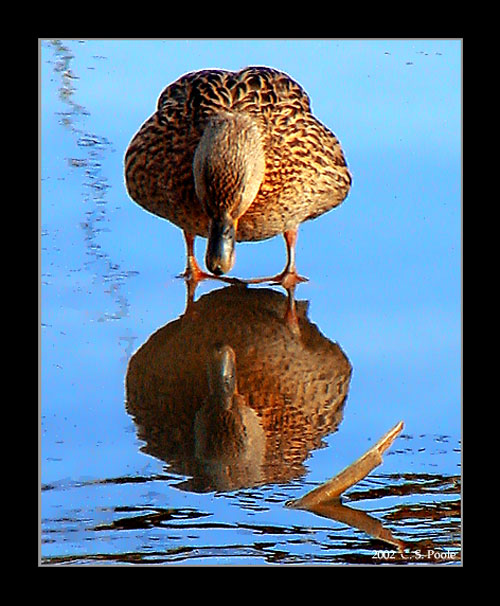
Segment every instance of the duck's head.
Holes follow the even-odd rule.
[[[248,114],[223,112],[209,118],[194,155],[193,170],[196,193],[210,220],[207,249],[205,259],[207,267],[212,273],[219,275],[229,272],[234,265],[235,257],[235,245],[238,221],[255,199],[264,177],[265,169],[265,157],[260,128]]]

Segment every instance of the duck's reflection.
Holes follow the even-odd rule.
[[[290,302],[286,296],[273,290],[231,286],[208,293],[189,305],[185,314],[156,331],[130,360],[126,380],[127,409],[134,418],[146,452],[169,463],[173,471],[191,477],[182,487],[196,491],[228,490],[270,482],[285,482],[304,473],[303,463],[311,449],[321,446],[322,437],[335,430],[342,417],[351,374],[350,363],[338,345],[325,338],[307,318],[307,302],[296,302],[297,327],[286,320]]]

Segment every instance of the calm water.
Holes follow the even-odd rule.
[[[106,565],[447,564],[461,562],[461,46],[459,41],[206,41],[46,41],[41,42],[41,239],[40,562],[45,565]],[[162,88],[185,72],[206,67],[237,68],[262,63],[287,71],[308,90],[316,115],[340,137],[354,178],[352,192],[343,206],[301,227],[297,248],[298,271],[311,280],[297,287],[300,336],[283,322],[287,294],[279,288],[229,288],[218,282],[201,284],[192,309],[185,315],[186,287],[176,275],[185,268],[184,245],[180,230],[140,209],[128,198],[123,181],[123,154],[134,132],[153,111]],[[207,391],[205,367],[214,362],[213,345],[221,340],[234,351],[252,446],[236,453],[231,439],[216,452],[200,453],[193,439],[193,424]],[[402,434],[385,455],[383,464],[345,494],[341,505],[325,506],[314,512],[289,509],[285,504],[321,484],[352,462],[401,419],[406,423]],[[234,274],[244,277],[277,273],[286,259],[281,237],[257,244],[238,244]],[[197,240],[197,255],[203,260],[204,240]],[[404,559],[394,548],[405,544]]]

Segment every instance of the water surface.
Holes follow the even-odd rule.
[[[41,239],[40,561],[43,565],[154,564],[207,565],[334,564],[445,564],[461,562],[460,224],[461,220],[461,44],[457,41],[273,41],[45,40],[40,48],[41,140]],[[355,184],[343,206],[301,227],[297,248],[298,271],[310,279],[296,288],[301,329],[299,338],[283,322],[287,301],[283,289],[262,287],[241,291],[215,282],[200,285],[192,314],[185,314],[186,286],[176,276],[184,267],[184,245],[180,230],[140,209],[128,198],[123,181],[123,154],[133,134],[152,112],[161,89],[184,72],[213,66],[235,69],[262,63],[287,71],[307,89],[316,115],[341,139]],[[243,417],[253,436],[251,447],[237,447],[237,436],[215,452],[197,452],[190,430],[194,421],[210,423],[201,413],[206,366],[221,339],[235,351],[240,392],[246,397]],[[290,510],[285,504],[321,484],[356,459],[401,419],[406,428],[384,457],[384,464],[345,494],[342,503],[313,511]],[[244,277],[277,273],[285,262],[284,242],[276,238],[259,244],[239,243],[234,274]],[[205,241],[197,240],[197,254],[202,260]],[[404,558],[396,546],[405,543]]]

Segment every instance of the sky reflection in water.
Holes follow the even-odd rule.
[[[434,540],[459,544],[454,476],[460,475],[460,433],[461,429],[460,344],[461,175],[460,170],[460,43],[456,41],[233,41],[43,41],[41,48],[41,376],[42,556],[81,562],[126,561],[125,553],[136,552],[138,561],[217,563],[261,563],[265,561],[349,562],[371,554],[368,535],[340,524],[333,526],[310,513],[286,511],[282,504],[332,476],[362,453],[398,420],[405,420],[404,433],[385,456],[384,464],[348,495],[360,507],[387,522],[393,531],[428,538],[415,510],[427,501],[438,510]],[[297,250],[298,271],[311,280],[297,288],[297,299],[309,301],[307,318],[326,342],[339,345],[352,367],[348,396],[336,432],[321,438],[326,448],[313,447],[300,463],[301,474],[246,491],[230,485],[224,493],[195,494],[187,474],[152,450],[124,406],[127,364],[133,354],[154,332],[180,318],[185,304],[184,284],[175,277],[184,267],[184,246],[180,230],[140,209],[127,197],[123,180],[123,155],[130,138],[152,111],[163,87],[184,72],[211,66],[236,69],[249,64],[268,64],[290,73],[310,94],[315,114],[340,137],[355,183],[345,204],[300,229]],[[235,276],[271,275],[282,268],[285,257],[283,240],[279,238],[257,244],[238,244]],[[137,527],[128,538],[112,529],[126,517]],[[260,549],[255,527],[275,527]],[[248,536],[233,552],[227,547],[243,527]],[[199,300],[223,285],[203,284],[195,296]],[[205,520],[197,530],[184,530],[179,520]],[[397,478],[412,488],[397,497]],[[289,529],[290,537],[277,539],[277,527]],[[202,260],[205,242],[197,240],[197,255]],[[290,528],[303,527],[306,538],[294,535]],[[413,489],[423,483],[425,496]]]

